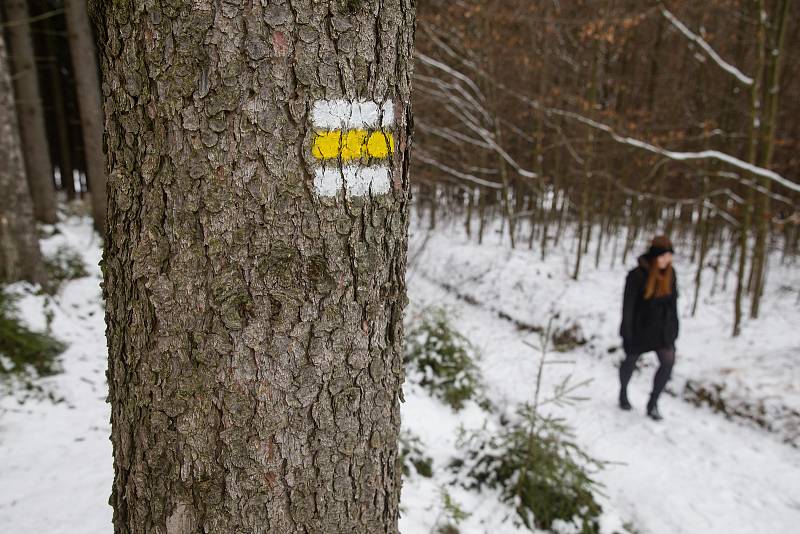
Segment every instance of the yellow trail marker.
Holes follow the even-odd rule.
[[[394,151],[394,143],[392,133],[384,131],[371,131],[355,129],[344,132],[340,130],[318,131],[313,143],[312,154],[316,159],[337,159],[341,156],[342,161],[356,160],[369,157],[379,159],[384,159]]]

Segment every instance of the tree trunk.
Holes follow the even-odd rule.
[[[607,182],[604,194],[602,206],[601,217],[599,217],[599,224],[596,248],[595,251],[595,269],[598,269],[600,264],[601,248],[603,245],[604,232],[608,231],[610,215],[610,208],[611,184]],[[605,221],[601,218],[605,216]]]
[[[566,221],[569,211],[569,203],[570,205],[569,196],[570,190],[562,190],[561,201],[558,216],[558,221],[553,242],[553,246],[557,247],[560,241],[563,231],[566,226]]]
[[[741,241],[740,237],[738,233],[734,237],[734,232],[730,231],[730,242],[727,260],[725,270],[723,275],[722,292],[726,292],[727,290],[729,276],[733,270],[736,259],[736,253],[738,252]],[[741,232],[741,228],[737,231]]]
[[[7,0],[5,4],[8,22],[14,78],[13,76],[23,155],[27,179],[32,199],[35,219],[47,223],[57,222],[55,195],[51,160],[49,151],[32,41],[28,21],[29,17],[26,0]]]
[[[783,46],[788,22],[789,0],[781,0],[776,7],[777,13],[773,22],[774,30],[768,46],[767,58],[768,66],[766,75],[764,124],[760,132],[760,158],[759,165],[765,168],[771,168],[778,114]],[[758,201],[755,221],[756,237],[754,249],[753,266],[754,285],[752,295],[750,315],[753,319],[759,316],[761,298],[765,281],[765,266],[768,254],[767,245],[768,235],[770,231],[770,197],[771,181],[764,177],[761,184],[767,193],[761,195]]]
[[[755,164],[758,152],[758,144],[762,119],[761,102],[761,85],[766,62],[765,47],[765,21],[762,15],[764,11],[764,0],[756,0],[754,13],[758,20],[757,45],[757,68],[750,91],[750,119],[747,162]],[[734,315],[733,336],[737,337],[741,333],[742,306],[744,293],[746,262],[749,235],[751,228],[753,206],[755,202],[754,188],[749,188],[745,204],[742,208],[742,223],[740,228],[739,241],[740,254],[737,275],[737,284],[734,299]],[[749,177],[757,182],[757,177],[753,175]]]
[[[710,211],[703,215],[705,208],[701,206],[700,213],[701,222],[699,224],[701,228],[700,233],[700,239],[699,254],[695,276],[695,282],[694,295],[691,314],[693,318],[696,314],[698,305],[700,290],[702,279],[702,273],[705,266],[706,257],[708,249],[709,231],[709,226],[708,219],[711,215]],[[708,191],[707,178],[704,187],[704,198]]]
[[[618,246],[619,237],[620,231],[619,225],[615,225],[613,235],[614,235],[613,250],[612,248],[610,267],[612,269],[614,269],[617,256]]]
[[[74,166],[72,161],[71,140],[70,130],[68,123],[67,107],[64,101],[69,97],[62,82],[61,62],[58,53],[58,44],[56,40],[56,27],[52,23],[49,27],[51,32],[46,37],[48,60],[48,75],[45,80],[49,80],[52,118],[51,125],[55,124],[56,135],[54,137],[54,144],[58,149],[56,153],[56,158],[60,172],[62,189],[66,192],[68,201],[76,199],[76,191],[73,173]]]
[[[647,93],[647,108],[651,113],[655,106],[656,94],[658,86],[658,81],[660,72],[663,29],[664,22],[662,17],[657,17],[657,27],[655,40],[652,55],[650,59],[650,72]]]
[[[400,478],[397,449],[402,378],[402,319],[405,291],[411,115],[409,92],[414,13],[412,0],[237,2],[165,0],[158,2],[97,2],[103,26],[103,86],[109,169],[108,230],[103,262],[109,356],[109,381],[115,477],[111,500],[116,533],[396,533]]]
[[[32,201],[25,179],[23,161],[20,146],[18,123],[14,101],[12,97],[11,81],[7,53],[3,36],[0,31],[0,200],[0,278],[0,282],[11,282],[21,280],[27,280],[34,283],[44,283],[44,270],[33,215]]]
[[[437,216],[438,200],[437,196],[438,190],[438,185],[434,183],[430,185],[430,194],[431,194],[429,202],[430,203],[429,218],[429,231],[435,230],[437,221]]]
[[[471,221],[474,202],[474,189],[471,187],[466,190],[467,202],[465,220],[464,224],[466,236],[469,241],[472,236],[471,225]]]
[[[486,211],[487,197],[488,193],[484,189],[479,189],[479,202],[478,206],[479,216],[478,243],[479,245],[482,244],[486,223]]]
[[[720,230],[720,235],[717,241],[718,248],[716,258],[713,269],[714,269],[714,275],[710,292],[710,296],[713,297],[716,293],[718,281],[719,272],[722,265],[722,260],[724,248],[726,242],[723,238],[723,234]],[[731,248],[735,248],[734,244],[730,244]]]
[[[106,210],[106,186],[105,159],[103,150],[102,111],[96,54],[92,30],[89,23],[86,0],[65,0],[65,15],[67,22],[72,62],[74,72],[86,164],[86,173],[91,196],[94,225],[96,229],[102,236],[105,232]]]
[[[543,188],[540,183],[540,190],[532,194],[529,204],[530,213],[528,217],[530,225],[528,239],[528,249],[532,251],[537,232],[537,219],[541,212],[540,205],[543,194],[542,193]]]

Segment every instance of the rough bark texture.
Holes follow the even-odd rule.
[[[112,498],[116,533],[280,533],[397,532],[400,472],[396,465],[402,373],[402,320],[407,234],[410,63],[414,15],[413,0],[284,1],[144,0],[98,3],[97,15],[103,29],[103,83],[109,167],[109,213],[104,265],[115,476]],[[359,197],[318,197],[314,187],[311,111],[315,99],[393,100],[395,151],[390,162],[392,186],[387,195]]]
[[[10,41],[14,71],[14,86],[25,167],[36,219],[46,223],[56,223],[56,208],[51,159],[48,145],[34,53],[28,21],[28,8],[25,0],[6,0],[5,5],[8,21]]]
[[[102,235],[105,231],[106,213],[106,183],[105,158],[103,150],[102,109],[96,55],[92,30],[89,23],[86,0],[65,0],[65,13],[69,35],[70,49],[77,93],[84,147],[87,177],[90,189],[94,223],[95,227]]]
[[[33,215],[31,199],[25,179],[18,130],[18,124],[9,71],[8,58],[4,40],[0,31],[0,282],[10,282],[24,279],[33,282],[44,282],[44,275],[42,262]]]

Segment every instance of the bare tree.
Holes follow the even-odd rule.
[[[787,0],[713,0],[700,4],[679,0],[644,3],[631,0],[570,3],[470,0],[430,4],[421,19],[415,79],[415,94],[421,152],[415,153],[416,198],[436,209],[439,219],[472,216],[472,203],[463,201],[462,189],[479,190],[480,242],[485,221],[497,220],[501,229],[528,231],[528,245],[532,248],[538,231],[542,259],[550,243],[557,246],[566,229],[577,225],[573,274],[576,278],[586,266],[581,257],[595,238],[595,266],[605,250],[626,260],[652,232],[669,231],[694,262],[715,256],[736,259],[728,264],[736,278],[733,312],[738,333],[748,297],[751,316],[757,316],[770,245],[783,241],[785,249],[792,252],[800,195],[796,158],[800,137],[797,121],[786,120],[800,112],[800,78],[798,68],[798,14]],[[627,230],[622,247],[602,247],[602,243]],[[733,248],[712,236],[736,239]],[[699,287],[703,265],[699,265],[695,279]],[[426,195],[436,190],[435,205]]]
[[[14,86],[25,167],[36,219],[46,223],[56,223],[56,209],[52,167],[46,132],[33,46],[30,33],[28,9],[26,0],[6,0],[5,5],[11,46]]]

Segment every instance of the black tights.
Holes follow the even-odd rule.
[[[656,372],[648,407],[652,407],[656,406],[658,398],[670,377],[674,362],[675,356],[675,352],[673,348],[660,348],[655,351],[658,357],[660,365]],[[635,368],[637,360],[642,354],[628,354],[622,363],[619,370],[621,386],[620,395],[621,398],[627,399],[627,387]]]

